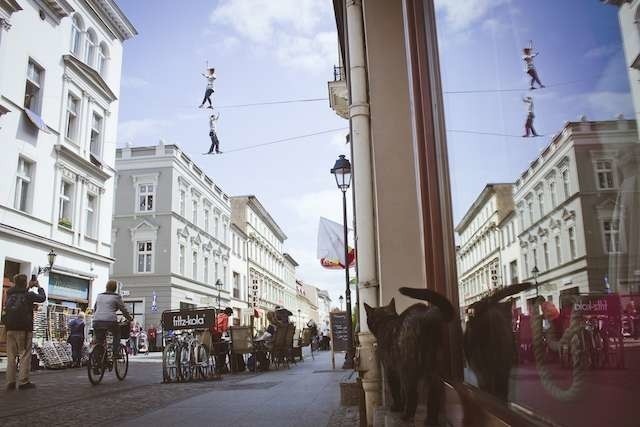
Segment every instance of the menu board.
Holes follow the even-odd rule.
[[[330,326],[332,347],[334,352],[347,351],[348,349],[348,320],[346,311],[334,312],[330,313]]]

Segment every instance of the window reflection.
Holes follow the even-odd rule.
[[[487,385],[487,369],[491,370],[491,360],[513,360],[509,381],[508,400],[560,425],[637,425],[633,399],[640,391],[640,322],[636,304],[640,303],[640,184],[638,177],[640,154],[636,116],[640,100],[640,31],[637,25],[639,1],[578,2],[545,0],[533,3],[479,2],[473,14],[464,14],[451,2],[437,2],[439,42],[445,104],[454,214],[459,296],[464,329],[477,320],[493,297],[499,296],[508,309],[501,311],[512,326],[512,348],[495,346],[483,364],[473,360],[482,344],[464,350],[467,356],[466,380],[500,396],[494,385]],[[510,295],[509,287],[525,282],[531,285]],[[494,340],[496,328],[485,330],[486,342]]]

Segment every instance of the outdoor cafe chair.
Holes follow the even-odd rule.
[[[289,347],[287,343],[287,338],[288,334],[289,326],[293,327],[293,325],[288,324],[277,327],[274,337],[273,342],[273,346],[271,352],[271,363],[277,368],[284,363],[289,369],[289,356],[288,358]]]
[[[231,361],[235,360],[235,356],[239,355],[244,358],[244,355],[248,354],[253,356],[256,361],[257,359],[256,353],[258,352],[253,342],[252,335],[252,328],[249,326],[244,326],[242,327],[230,327],[231,345]],[[254,372],[257,371],[257,362],[254,365]],[[232,367],[233,369],[233,362]]]

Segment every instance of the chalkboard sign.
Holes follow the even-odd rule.
[[[214,309],[185,309],[181,310],[167,310],[162,313],[162,325],[165,330],[172,330],[195,329],[202,330],[210,328],[214,324],[216,314]]]
[[[331,338],[332,348],[334,352],[347,351],[348,349],[348,320],[346,312],[342,311],[343,312],[334,312],[330,313],[330,322]]]

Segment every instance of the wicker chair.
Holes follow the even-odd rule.
[[[277,328],[273,341],[273,346],[271,352],[271,362],[277,369],[281,365],[286,365],[289,369],[290,349],[294,332],[295,334],[295,326],[291,324],[286,325],[283,325]],[[291,328],[293,332],[292,331],[291,336],[289,331]],[[291,338],[288,340],[289,334]]]
[[[238,369],[234,366],[235,356],[240,354],[243,359],[245,354],[253,355],[256,359],[256,353],[252,337],[252,327],[230,327],[229,329],[232,343],[231,344],[231,363],[232,371],[237,371]],[[255,364],[254,371],[256,370],[258,364]]]

